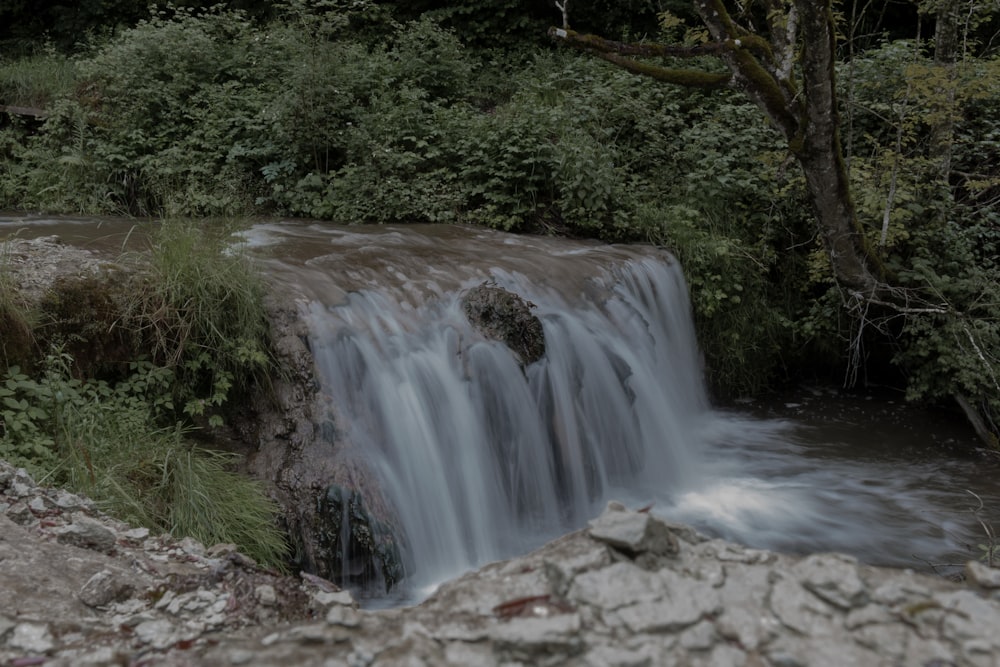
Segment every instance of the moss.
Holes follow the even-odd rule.
[[[671,68],[635,60],[614,54],[604,53],[596,53],[601,58],[633,73],[643,75],[662,82],[697,88],[713,88],[725,86],[731,79],[731,74],[727,72],[708,72],[701,70]]]
[[[787,98],[778,80],[768,72],[750,52],[742,49],[736,49],[732,54],[740,74],[746,81],[751,89],[753,96],[759,99],[769,117],[779,126],[787,138],[794,137],[799,128],[799,119],[792,109],[792,101]]]

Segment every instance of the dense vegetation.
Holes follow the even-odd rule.
[[[285,3],[235,2],[205,10],[192,1],[144,12],[128,0],[95,0],[72,27],[54,8],[8,24],[6,37],[20,55],[0,62],[0,104],[45,108],[45,121],[13,115],[0,130],[0,208],[173,217],[291,215],[350,222],[462,222],[516,231],[663,243],[684,262],[712,384],[721,395],[752,393],[790,379],[809,377],[890,385],[914,400],[949,402],[957,395],[997,434],[1000,411],[1000,307],[1000,84],[996,12],[986,3],[872,3],[841,6],[839,82],[841,130],[854,201],[870,242],[897,285],[933,294],[942,309],[849,313],[817,237],[803,177],[757,108],[737,91],[695,91],[646,80],[543,40],[546,24],[561,21],[555,8],[527,0],[395,3],[366,0],[291,0]],[[685,3],[578,1],[571,8],[574,25],[615,37],[654,36],[692,45],[705,38]],[[937,57],[932,27],[939,12],[961,9],[960,49],[949,59]]]
[[[283,566],[287,547],[275,524],[276,506],[267,498],[262,485],[234,472],[234,456],[208,450],[196,444],[194,427],[220,425],[231,403],[267,386],[267,375],[274,372],[268,350],[268,324],[262,304],[262,286],[252,267],[217,234],[189,226],[166,222],[154,235],[146,252],[123,255],[115,265],[102,271],[60,276],[39,302],[26,302],[12,284],[8,255],[0,254],[0,405],[0,457],[31,471],[40,482],[65,486],[89,495],[117,517],[158,530],[193,536],[208,544],[237,543],[244,552],[266,564]]]

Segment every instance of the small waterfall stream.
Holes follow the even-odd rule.
[[[739,412],[711,407],[706,398],[683,277],[670,256],[654,248],[513,235],[456,226],[342,227],[321,223],[277,222],[255,225],[242,235],[272,279],[285,285],[306,324],[324,400],[311,442],[301,453],[311,475],[303,497],[318,498],[319,510],[330,512],[330,530],[317,537],[336,554],[344,578],[354,582],[373,573],[360,567],[349,536],[360,508],[359,489],[379,487],[373,517],[390,525],[400,548],[404,580],[390,598],[368,604],[399,604],[418,600],[436,583],[493,559],[515,555],[582,525],[612,497],[635,506],[654,504],[652,512],[752,546],[796,552],[843,551],[870,563],[953,573],[987,541],[981,521],[1000,529],[1000,465],[993,459],[960,457],[977,442],[966,426],[885,398],[846,397],[827,389],[797,389],[787,398],[745,404]],[[530,300],[544,328],[548,348],[543,358],[522,368],[508,348],[477,333],[459,306],[462,294],[486,280]],[[0,232],[30,237],[53,234],[113,256],[133,234],[134,220],[0,216]],[[335,480],[338,451],[366,466]]]
[[[364,454],[400,529],[405,590],[397,601],[413,601],[442,581],[489,561],[520,553],[586,523],[613,497],[637,505],[655,502],[654,512],[751,545],[796,551],[840,549],[877,564],[914,565],[914,558],[961,558],[976,541],[977,520],[951,508],[966,506],[961,490],[975,472],[968,466],[942,467],[938,458],[916,461],[903,444],[858,448],[825,440],[797,421],[757,418],[712,409],[707,400],[681,267],[666,252],[643,246],[620,247],[558,239],[516,236],[463,227],[348,228],[280,224],[255,226],[244,238],[266,256],[269,272],[298,292],[318,371],[340,439]],[[546,355],[524,368],[506,345],[483,337],[467,320],[460,303],[462,294],[487,280],[530,301],[545,330]]]
[[[304,261],[313,274],[303,308],[320,378],[342,438],[364,453],[405,533],[404,567],[410,585],[430,585],[484,562],[521,552],[580,525],[597,512],[615,488],[652,497],[664,489],[679,490],[697,477],[699,428],[708,411],[684,278],[678,265],[664,252],[646,247],[622,248],[449,229],[445,252],[461,252],[463,260],[428,261],[419,239],[409,238],[405,247],[372,243],[365,233],[332,234],[330,252]],[[543,358],[525,367],[505,344],[485,338],[469,322],[460,304],[462,293],[486,280],[528,300],[543,325],[547,351]],[[267,229],[258,229],[250,241],[266,245]],[[324,271],[333,266],[351,267],[345,271]]]
[[[344,304],[329,308],[313,302],[308,315],[319,373],[348,440],[367,453],[406,532],[409,577],[436,582],[479,563],[509,555],[584,522],[613,487],[679,489],[693,478],[699,418],[707,412],[684,284],[676,264],[650,259],[604,270],[588,279],[595,297],[577,297],[576,303],[520,274],[493,270],[492,281],[532,302],[544,328],[548,354],[524,369],[505,344],[485,339],[467,321],[455,292],[417,308],[392,300],[380,292],[353,292]]]

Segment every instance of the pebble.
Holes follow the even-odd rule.
[[[85,604],[92,607],[101,607],[130,596],[134,589],[132,584],[119,575],[105,568],[92,576],[84,585],[78,593],[79,599]]]
[[[24,652],[42,654],[52,649],[55,644],[49,628],[46,624],[38,623],[19,623],[13,629],[6,641],[7,646]]]

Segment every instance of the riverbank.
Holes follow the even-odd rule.
[[[1000,571],[972,561],[966,565],[966,581],[960,584],[903,570],[862,566],[848,556],[825,553],[796,558],[705,537],[689,528],[613,504],[586,529],[565,536],[528,555],[494,563],[447,583],[416,607],[377,611],[360,611],[349,594],[318,578],[284,576],[262,569],[228,545],[208,545],[151,534],[106,517],[87,498],[38,486],[25,474],[0,461],[0,663],[8,665],[371,665],[847,665],[995,665],[1000,645]]]

